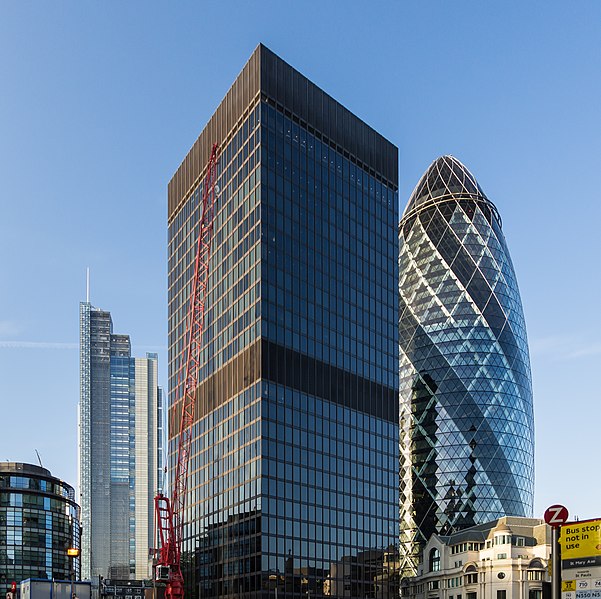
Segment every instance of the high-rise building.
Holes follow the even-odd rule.
[[[79,418],[79,485],[82,513],[82,574],[86,579],[100,575],[112,578],[148,578],[151,574],[149,562],[149,549],[154,546],[154,510],[153,499],[160,485],[162,409],[157,379],[157,354],[147,354],[145,358],[132,358],[129,335],[113,334],[111,313],[94,307],[87,301],[80,305],[80,395]]]
[[[400,330],[401,566],[406,572],[414,571],[418,553],[433,533],[443,535],[505,516],[531,516],[533,507],[534,457],[533,399],[525,323],[516,278],[501,227],[500,216],[471,173],[454,156],[442,156],[429,167],[412,194],[400,224]]]
[[[45,468],[24,463],[0,462],[0,593],[5,597],[13,581],[18,583],[28,578],[68,580],[80,579],[80,558],[67,555],[67,548],[80,548],[80,532],[79,507],[75,501],[75,491],[72,486],[55,477]]]
[[[398,538],[398,410],[397,271],[398,177],[397,148],[261,44],[251,57],[170,182],[168,218],[169,388],[175,390],[180,376],[185,325],[199,224],[203,178],[213,142],[219,144],[218,189],[200,383],[197,395],[182,556],[189,593],[199,597],[334,596],[394,596],[394,575],[389,576]],[[178,408],[170,397],[170,459],[173,472],[179,423]]]

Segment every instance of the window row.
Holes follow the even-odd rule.
[[[346,181],[361,188],[384,209],[395,210],[397,205],[395,199],[396,193],[367,173],[360,167],[344,157],[326,143],[319,140],[301,126],[295,123],[267,104],[263,104],[261,108],[261,124],[267,129],[268,135],[267,145],[274,148],[282,142],[278,140],[284,140],[302,154],[306,154],[312,160],[328,166],[337,176]]]

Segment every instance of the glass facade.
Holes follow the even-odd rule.
[[[401,566],[406,575],[414,572],[420,550],[433,533],[443,535],[505,516],[531,516],[533,508],[534,454],[533,401],[526,329],[516,278],[495,206],[487,198],[471,173],[457,159],[446,155],[436,160],[420,180],[410,199],[400,224],[399,296],[401,487]]]
[[[101,576],[121,579],[150,577],[149,549],[155,546],[153,524],[153,498],[159,486],[162,429],[159,425],[163,410],[159,403],[157,354],[147,354],[146,358],[131,358],[130,337],[113,333],[111,313],[94,307],[87,301],[80,304],[80,367],[79,468],[83,531],[82,542],[82,573],[85,578]]]
[[[13,581],[18,582],[30,578],[70,580],[72,570],[76,579],[80,579],[80,559],[67,557],[67,548],[80,548],[80,534],[79,507],[75,502],[75,492],[71,486],[52,476],[48,470],[37,466],[19,463],[2,462],[0,466],[0,592],[4,597]]]
[[[169,360],[170,390],[178,385],[202,189],[204,145],[220,143],[217,203],[202,359],[202,381],[198,390],[185,521],[183,563],[188,592],[197,597],[246,596],[389,597],[399,593],[395,578],[398,567],[398,437],[396,272],[398,211],[396,149],[263,46],[259,46],[170,184],[169,257]],[[172,395],[169,408],[170,470],[174,471],[179,414]],[[351,131],[361,135],[362,145],[345,137]]]

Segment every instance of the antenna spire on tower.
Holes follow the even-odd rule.
[[[86,269],[86,303],[90,303],[90,269],[88,266]]]

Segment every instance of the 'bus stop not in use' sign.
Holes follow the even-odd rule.
[[[562,599],[601,599],[601,519],[570,523],[562,525],[560,536],[562,568]]]

